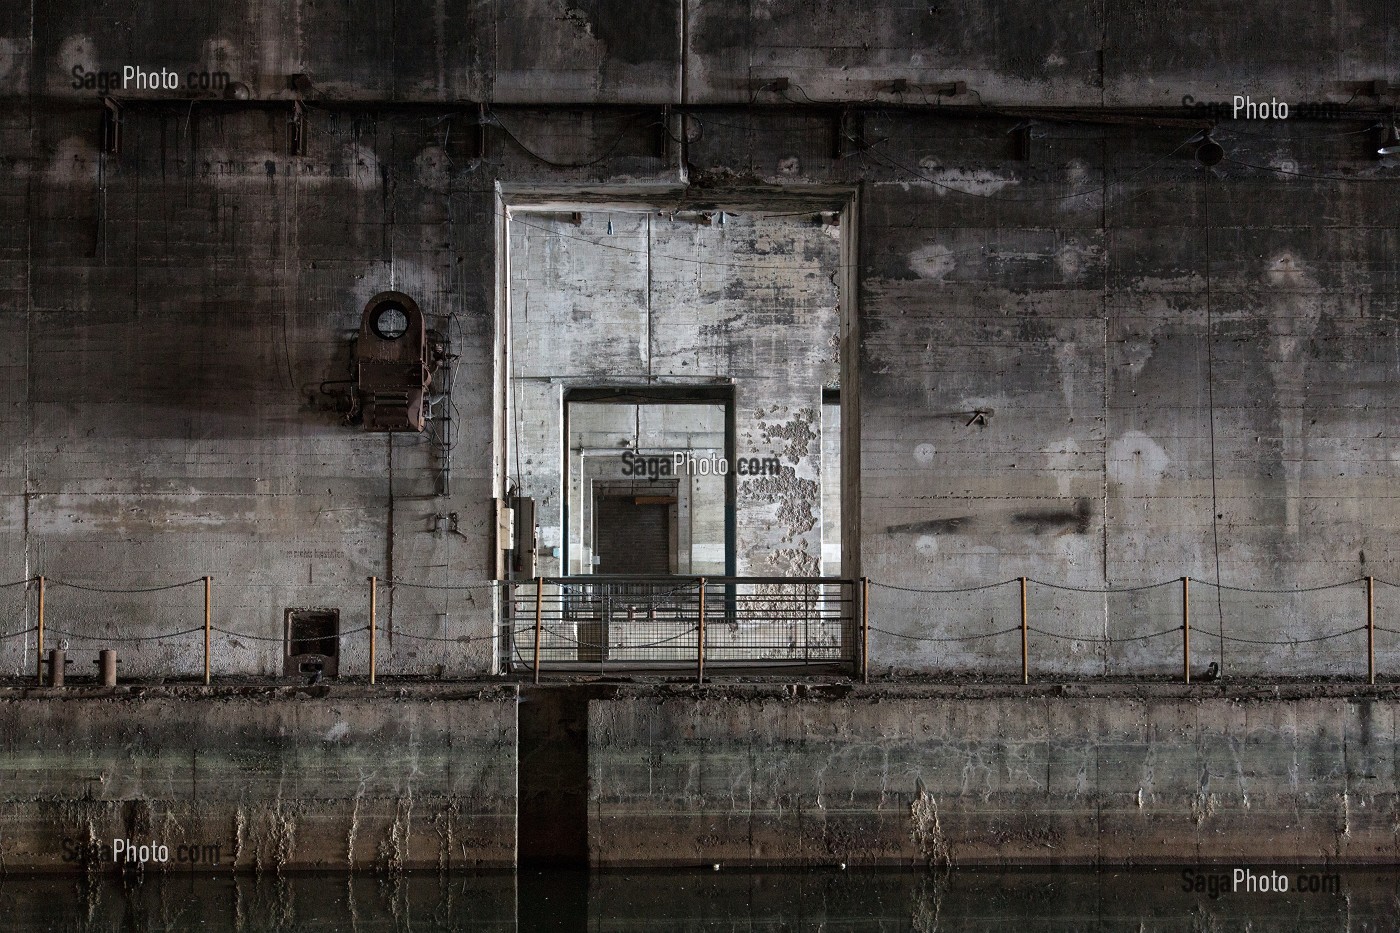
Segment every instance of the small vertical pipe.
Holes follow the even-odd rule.
[[[869,599],[870,583],[869,578],[862,576],[861,581],[861,597],[862,631],[861,645],[862,651],[861,664],[862,683],[869,684]]]
[[[541,647],[543,578],[538,576],[535,580],[536,589],[535,608],[534,659],[533,682],[539,685],[541,673]]]
[[[1027,577],[1021,576],[1020,581],[1021,645],[1022,684],[1029,684],[1028,667],[1028,624]]]
[[[1374,650],[1375,638],[1374,595],[1374,576],[1366,576],[1367,588],[1367,635],[1368,657],[1368,683],[1375,685],[1375,654]]]
[[[204,685],[210,685],[211,679],[211,576],[205,574],[204,579]]]
[[[697,658],[697,683],[704,684],[704,667],[706,646],[705,639],[706,584],[705,577],[700,577],[699,583],[698,647]]]
[[[37,630],[37,679],[39,684],[43,685],[44,655],[45,598],[45,578],[42,574],[37,577],[38,587]]]
[[[1182,576],[1182,620],[1183,642],[1183,677],[1185,683],[1190,684],[1190,623],[1189,600],[1189,576]]]
[[[376,636],[377,632],[377,575],[369,577],[370,587],[369,614],[369,684],[376,684],[377,650]]]

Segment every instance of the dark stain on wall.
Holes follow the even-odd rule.
[[[1012,518],[1014,524],[1035,534],[1073,533],[1085,535],[1089,530],[1092,513],[1091,501],[1087,498],[1082,497],[1077,499],[1072,510],[1046,509],[1017,512]]]

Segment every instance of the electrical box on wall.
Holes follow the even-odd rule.
[[[528,578],[537,574],[536,566],[537,529],[534,499],[526,497],[517,497],[511,500],[515,519],[514,538],[514,564],[513,569],[515,578]]]
[[[432,383],[432,361],[424,316],[414,300],[401,292],[387,291],[374,296],[364,308],[356,349],[355,376],[356,400],[362,426],[366,431],[423,431],[426,419],[428,391]]]

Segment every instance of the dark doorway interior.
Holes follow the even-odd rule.
[[[339,610],[330,608],[300,609],[285,609],[284,621],[285,629],[284,675],[290,676],[319,673],[326,677],[336,677],[338,672],[339,626]]]
[[[602,495],[595,500],[594,535],[595,572],[601,574],[635,575],[652,574],[664,575],[674,572],[673,539],[671,521],[675,503],[674,496]]]

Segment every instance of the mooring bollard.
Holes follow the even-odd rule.
[[[64,687],[66,665],[71,662],[66,658],[66,651],[61,648],[48,650],[48,686],[59,687]]]
[[[116,650],[112,649],[102,649],[99,653],[99,659],[94,662],[99,668],[101,685],[107,687],[115,687],[117,680],[117,664],[119,663]]]

